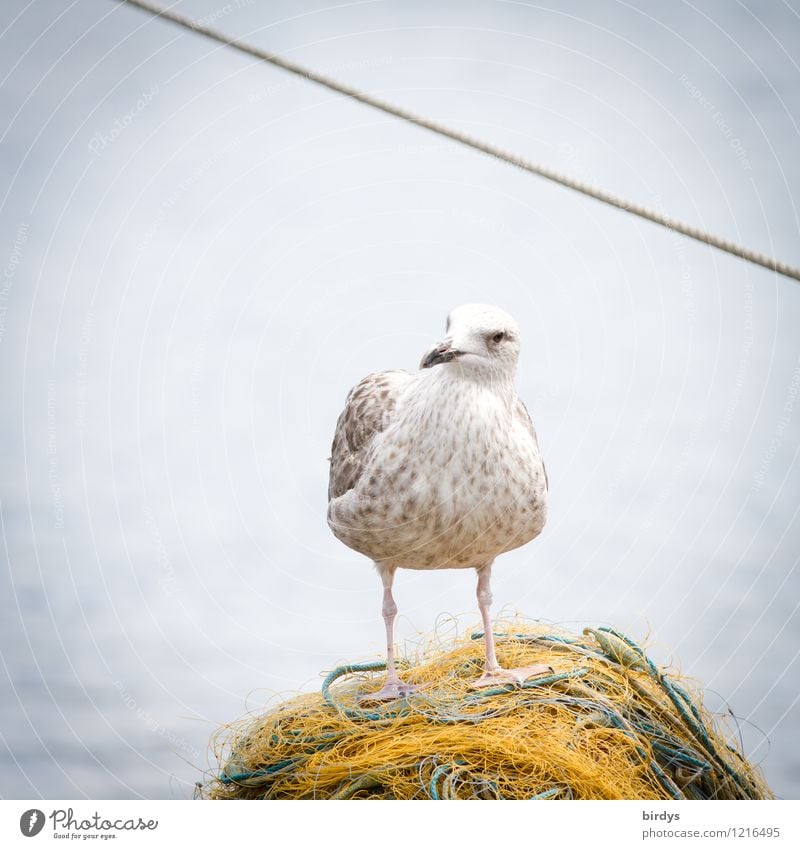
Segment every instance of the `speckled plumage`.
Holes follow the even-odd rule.
[[[525,681],[529,676],[548,672],[547,666],[505,670],[498,663],[490,617],[492,564],[496,556],[525,544],[540,533],[546,521],[548,482],[533,425],[513,386],[519,351],[519,329],[512,317],[495,307],[470,303],[449,313],[446,339],[423,356],[420,372],[388,371],[369,375],[351,390],[337,424],[332,450],[329,489],[328,522],[335,535],[349,547],[373,559],[383,582],[383,612],[387,642],[387,679],[382,689],[366,698],[381,701],[402,698],[415,689],[400,679],[394,662],[393,629],[397,608],[391,591],[396,568],[431,569],[475,567],[478,575],[477,595],[484,628],[486,662],[483,675],[473,684],[478,688]]]
[[[483,567],[500,554],[525,544],[540,533],[546,521],[548,483],[534,428],[522,402],[517,397],[513,382],[518,350],[518,330],[512,318],[496,308],[470,304],[453,312],[447,324],[474,349],[486,340],[487,354],[492,354],[491,334],[506,330],[511,351],[499,361],[473,353],[416,372],[390,371],[369,375],[351,390],[337,425],[331,456],[328,521],[332,531],[343,543],[377,562],[396,567],[418,569]]]

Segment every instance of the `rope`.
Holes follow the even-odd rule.
[[[330,728],[338,716],[346,718],[339,730],[309,735],[303,723],[312,715],[307,704],[298,711],[283,710],[275,723],[264,717],[233,748],[233,756],[215,780],[225,787],[251,788],[264,798],[281,797],[281,781],[293,789],[323,768],[323,753],[329,753],[338,766],[340,782],[330,793],[330,798],[349,799],[360,793],[381,797],[392,797],[394,774],[403,769],[400,749],[381,750],[381,739],[415,735],[411,725],[386,727],[386,720],[424,718],[423,741],[430,740],[430,729],[442,724],[468,725],[498,718],[505,711],[531,710],[525,732],[528,741],[519,749],[522,762],[535,738],[534,718],[550,706],[568,707],[576,720],[574,736],[567,747],[579,746],[583,726],[606,726],[627,736],[641,762],[670,798],[761,798],[761,791],[746,769],[735,769],[719,749],[723,742],[706,728],[699,708],[682,687],[660,670],[636,642],[610,627],[584,629],[595,645],[557,634],[505,633],[505,645],[556,644],[580,663],[589,653],[601,660],[602,667],[577,666],[568,671],[532,679],[520,687],[492,688],[477,693],[427,698],[422,692],[372,712],[350,708],[340,701],[332,685],[341,678],[382,671],[387,667],[383,661],[340,665],[326,676],[322,685],[323,718],[321,726]],[[482,768],[480,762],[468,763],[459,754],[458,742],[450,741],[448,746],[436,748],[419,762],[418,797],[433,799],[478,798],[504,798],[495,780],[504,767]],[[350,767],[358,748],[353,736],[371,730],[374,734],[374,759],[366,773]],[[558,785],[537,789],[528,799],[573,798],[568,777]],[[615,681],[603,672],[604,666],[622,675],[628,697],[624,702],[610,696]],[[638,675],[652,680],[676,710],[671,714],[656,691],[647,689]],[[471,704],[492,702],[494,707],[481,714],[467,712]],[[269,746],[259,741],[259,727],[269,730]],[[353,687],[338,690],[346,702],[353,700]]]
[[[146,0],[118,0],[162,18],[257,59],[268,63],[371,107],[433,132],[531,173],[652,222],[683,235],[800,282],[800,269],[638,204],[513,153],[369,94],[274,54],[230,36],[212,27]]]

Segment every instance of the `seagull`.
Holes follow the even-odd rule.
[[[388,701],[408,696],[415,688],[398,677],[394,655],[394,622],[397,610],[391,589],[397,568],[423,570],[473,568],[477,571],[477,598],[484,628],[485,662],[483,674],[472,685],[479,688],[508,684],[519,686],[530,677],[552,671],[544,665],[504,670],[497,661],[490,614],[492,599],[490,580],[495,558],[536,538],[544,527],[547,511],[548,480],[532,421],[513,384],[520,350],[520,332],[517,322],[500,308],[482,304],[467,304],[454,309],[447,318],[446,337],[423,356],[419,371],[391,370],[367,375],[349,393],[335,430],[330,461],[328,524],[339,541],[372,560],[384,585],[382,610],[387,640],[387,675],[383,689],[364,698],[373,701]]]

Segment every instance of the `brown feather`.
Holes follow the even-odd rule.
[[[328,500],[340,497],[355,487],[362,473],[374,436],[385,429],[391,421],[400,395],[413,375],[401,369],[369,374],[351,390],[347,397],[344,409],[338,419],[331,452]]]

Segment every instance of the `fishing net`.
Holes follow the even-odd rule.
[[[760,799],[773,797],[758,770],[746,761],[723,719],[711,716],[686,680],[658,668],[636,643],[611,628],[586,629],[580,637],[552,627],[512,623],[497,636],[498,658],[506,668],[546,663],[554,672],[525,682],[522,687],[500,686],[478,691],[469,687],[483,669],[482,633],[444,643],[436,637],[409,659],[400,677],[419,686],[416,694],[386,704],[369,704],[358,698],[380,688],[386,664],[377,662],[343,665],[326,676],[321,693],[300,695],[255,718],[251,716],[219,731],[213,742],[220,769],[198,790],[203,799],[292,799],[365,798],[414,799]]]

